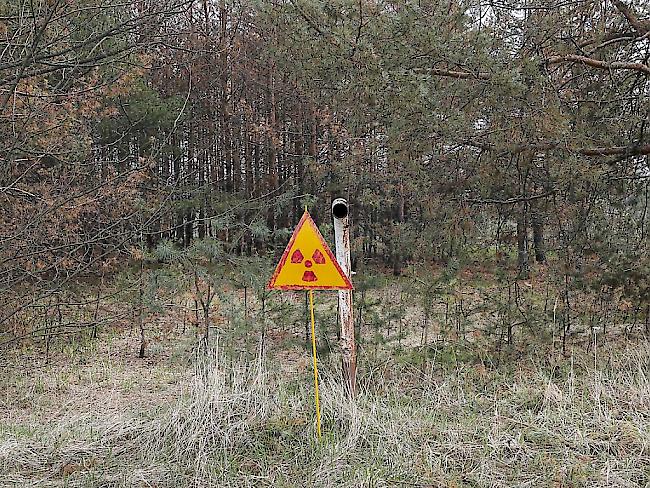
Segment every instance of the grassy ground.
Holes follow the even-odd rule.
[[[569,359],[542,347],[491,369],[468,355],[464,361],[450,360],[450,350],[437,350],[426,355],[416,350],[363,354],[359,377],[361,392],[356,401],[347,401],[340,386],[335,354],[323,360],[322,375],[323,440],[316,443],[309,355],[296,344],[290,348],[266,347],[265,352],[238,357],[221,346],[217,337],[208,355],[193,354],[189,341],[177,336],[152,346],[145,360],[134,358],[138,340],[125,332],[66,358],[56,357],[49,367],[3,370],[0,388],[0,487],[56,486],[63,487],[343,486],[353,487],[412,486],[650,486],[650,347],[644,340],[612,343],[575,351]]]

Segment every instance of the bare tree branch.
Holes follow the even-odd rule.
[[[646,21],[640,21],[635,13],[626,4],[619,0],[612,0],[613,5],[616,7],[627,20],[632,27],[641,35],[644,35],[650,32],[650,22]]]
[[[596,68],[606,70],[632,70],[641,72],[650,75],[650,67],[642,63],[634,62],[620,62],[616,61],[612,62],[608,62],[580,55],[568,54],[569,55],[553,56],[547,59],[547,64],[557,64],[565,62],[574,62],[584,64]]]

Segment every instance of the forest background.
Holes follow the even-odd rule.
[[[243,269],[270,268],[306,204],[327,236],[331,232],[329,205],[334,197],[347,197],[352,207],[353,264],[362,281],[366,269],[383,269],[422,288],[424,309],[436,294],[449,295],[462,271],[482,273],[504,293],[480,306],[493,320],[485,332],[498,342],[519,330],[566,335],[576,321],[594,328],[623,313],[619,322],[648,324],[650,259],[648,252],[648,88],[650,45],[647,5],[604,1],[546,3],[306,1],[268,2],[138,2],[132,4],[4,1],[2,5],[1,117],[0,343],[4,348],[26,339],[42,339],[96,327],[101,296],[130,291],[140,303],[156,294],[158,275],[173,268],[181,272],[188,287],[209,300],[227,274],[239,289],[262,284],[267,276],[241,277]],[[542,314],[524,311],[537,304],[518,302],[522,283],[532,288],[531,278],[544,281]]]

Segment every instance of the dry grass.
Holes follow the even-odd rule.
[[[246,364],[231,361],[217,346],[208,357],[200,357],[188,371],[176,362],[150,366],[161,370],[142,379],[147,369],[136,370],[129,394],[135,401],[101,409],[101,395],[88,399],[68,399],[66,412],[34,399],[31,408],[41,408],[40,416],[11,416],[8,408],[0,422],[0,487],[58,486],[87,487],[328,486],[336,487],[431,486],[650,486],[650,346],[626,343],[563,359],[543,352],[492,371],[473,363],[444,366],[437,361],[413,366],[396,357],[363,365],[359,399],[348,402],[339,384],[337,368],[325,361],[322,378],[323,442],[314,441],[314,421],[309,370],[289,374],[273,364],[273,357],[260,357]],[[105,378],[105,392],[117,388],[110,369],[116,365],[105,363],[102,376],[90,375],[89,386]],[[165,385],[145,402],[137,400],[158,382]],[[81,391],[72,388],[58,395],[58,402]],[[46,386],[40,395],[46,396],[63,382]],[[116,374],[122,385],[126,369],[117,369]],[[42,375],[57,374],[53,368]]]

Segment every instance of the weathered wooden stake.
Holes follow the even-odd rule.
[[[351,290],[339,290],[339,313],[341,328],[341,344],[343,373],[348,392],[351,397],[356,396],[356,351]],[[351,279],[350,236],[348,203],[345,199],[337,198],[332,203],[332,212],[334,224],[336,253],[337,260],[343,272]]]

